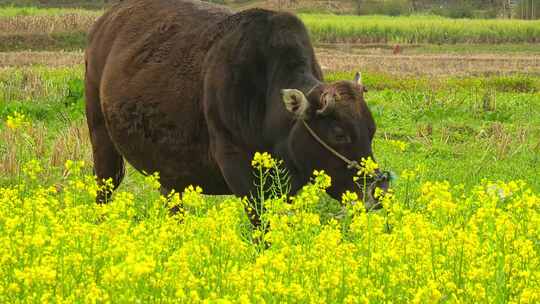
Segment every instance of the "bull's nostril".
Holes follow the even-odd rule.
[[[390,171],[384,171],[381,173],[382,181],[389,183],[388,182],[393,182],[396,178],[396,176],[394,172]]]
[[[378,202],[376,202],[369,206],[366,206],[366,211],[368,212],[382,209],[383,207],[382,203],[377,201]]]

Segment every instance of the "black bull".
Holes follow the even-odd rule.
[[[294,193],[308,181],[314,169],[324,169],[332,178],[333,184],[327,192],[336,199],[346,190],[359,191],[353,181],[354,170],[331,150],[350,160],[372,156],[371,142],[375,133],[375,123],[363,97],[364,89],[359,80],[323,83],[323,76],[305,27],[299,19],[291,14],[257,9],[234,13],[223,7],[201,2],[182,0],[133,0],[118,3],[97,20],[90,32],[85,58],[86,112],[93,150],[94,168],[99,181],[111,178],[116,189],[124,175],[124,159],[140,171],[159,172],[161,185],[166,189],[181,190],[191,184],[201,185],[207,194],[226,194],[247,195],[254,190],[251,159],[256,151],[266,151],[283,160],[291,178],[291,188]],[[111,191],[100,191],[97,201],[104,202]],[[386,179],[382,178],[375,184],[386,189]]]

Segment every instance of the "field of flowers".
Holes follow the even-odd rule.
[[[540,177],[537,169],[540,163],[540,88],[538,76],[465,77],[436,79],[366,73],[367,99],[380,129],[373,146],[381,168],[393,170],[398,175],[391,192],[383,196],[384,209],[366,213],[358,197],[346,192],[339,203],[323,193],[332,181],[324,172],[315,172],[312,181],[295,197],[285,198],[277,163],[266,154],[255,155],[253,171],[273,183],[250,201],[241,198],[205,196],[197,185],[166,197],[159,196],[159,176],[144,177],[130,168],[125,181],[108,205],[94,204],[97,188],[92,174],[88,135],[83,121],[81,68],[53,68],[34,67],[0,69],[0,303],[100,303],[104,302],[251,303],[539,303],[540,299]],[[263,222],[261,229],[251,229],[244,211],[246,204],[261,211]],[[350,73],[327,74],[328,81],[352,78]],[[184,212],[170,216],[169,207],[181,206]]]
[[[31,302],[48,303],[147,302],[214,303],[335,303],[538,303],[540,299],[540,197],[522,181],[498,182],[484,181],[470,190],[444,182],[417,182],[421,172],[412,169],[401,173],[402,185],[407,188],[406,196],[397,197],[389,193],[383,197],[384,211],[366,213],[356,195],[346,193],[341,202],[331,201],[323,192],[332,182],[323,172],[315,172],[312,182],[290,200],[276,192],[264,191],[263,228],[251,230],[243,210],[246,200],[235,198],[213,199],[203,196],[199,187],[188,187],[180,196],[176,193],[166,197],[158,196],[159,181],[157,175],[146,177],[140,187],[151,194],[143,198],[121,190],[108,205],[95,205],[96,185],[84,162],[66,161],[62,178],[48,184],[41,183],[41,176],[46,169],[35,160],[24,165],[18,183],[0,188],[0,301],[4,303]],[[267,178],[275,176],[275,163],[265,153],[254,157],[254,170]],[[170,216],[169,207],[183,205],[184,212]],[[19,122],[11,118],[9,126],[14,127]]]

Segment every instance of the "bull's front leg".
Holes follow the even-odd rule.
[[[230,190],[236,195],[240,197],[247,197],[251,203],[251,198],[256,196],[257,190],[254,179],[253,170],[251,166],[251,159],[252,155],[243,151],[234,145],[224,140],[217,140],[213,146],[213,155]],[[261,224],[259,215],[255,207],[249,205],[245,207],[248,216],[253,226],[257,227]]]

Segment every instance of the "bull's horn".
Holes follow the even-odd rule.
[[[362,76],[360,72],[356,72],[354,79],[354,82],[359,85],[363,85],[362,80]]]

